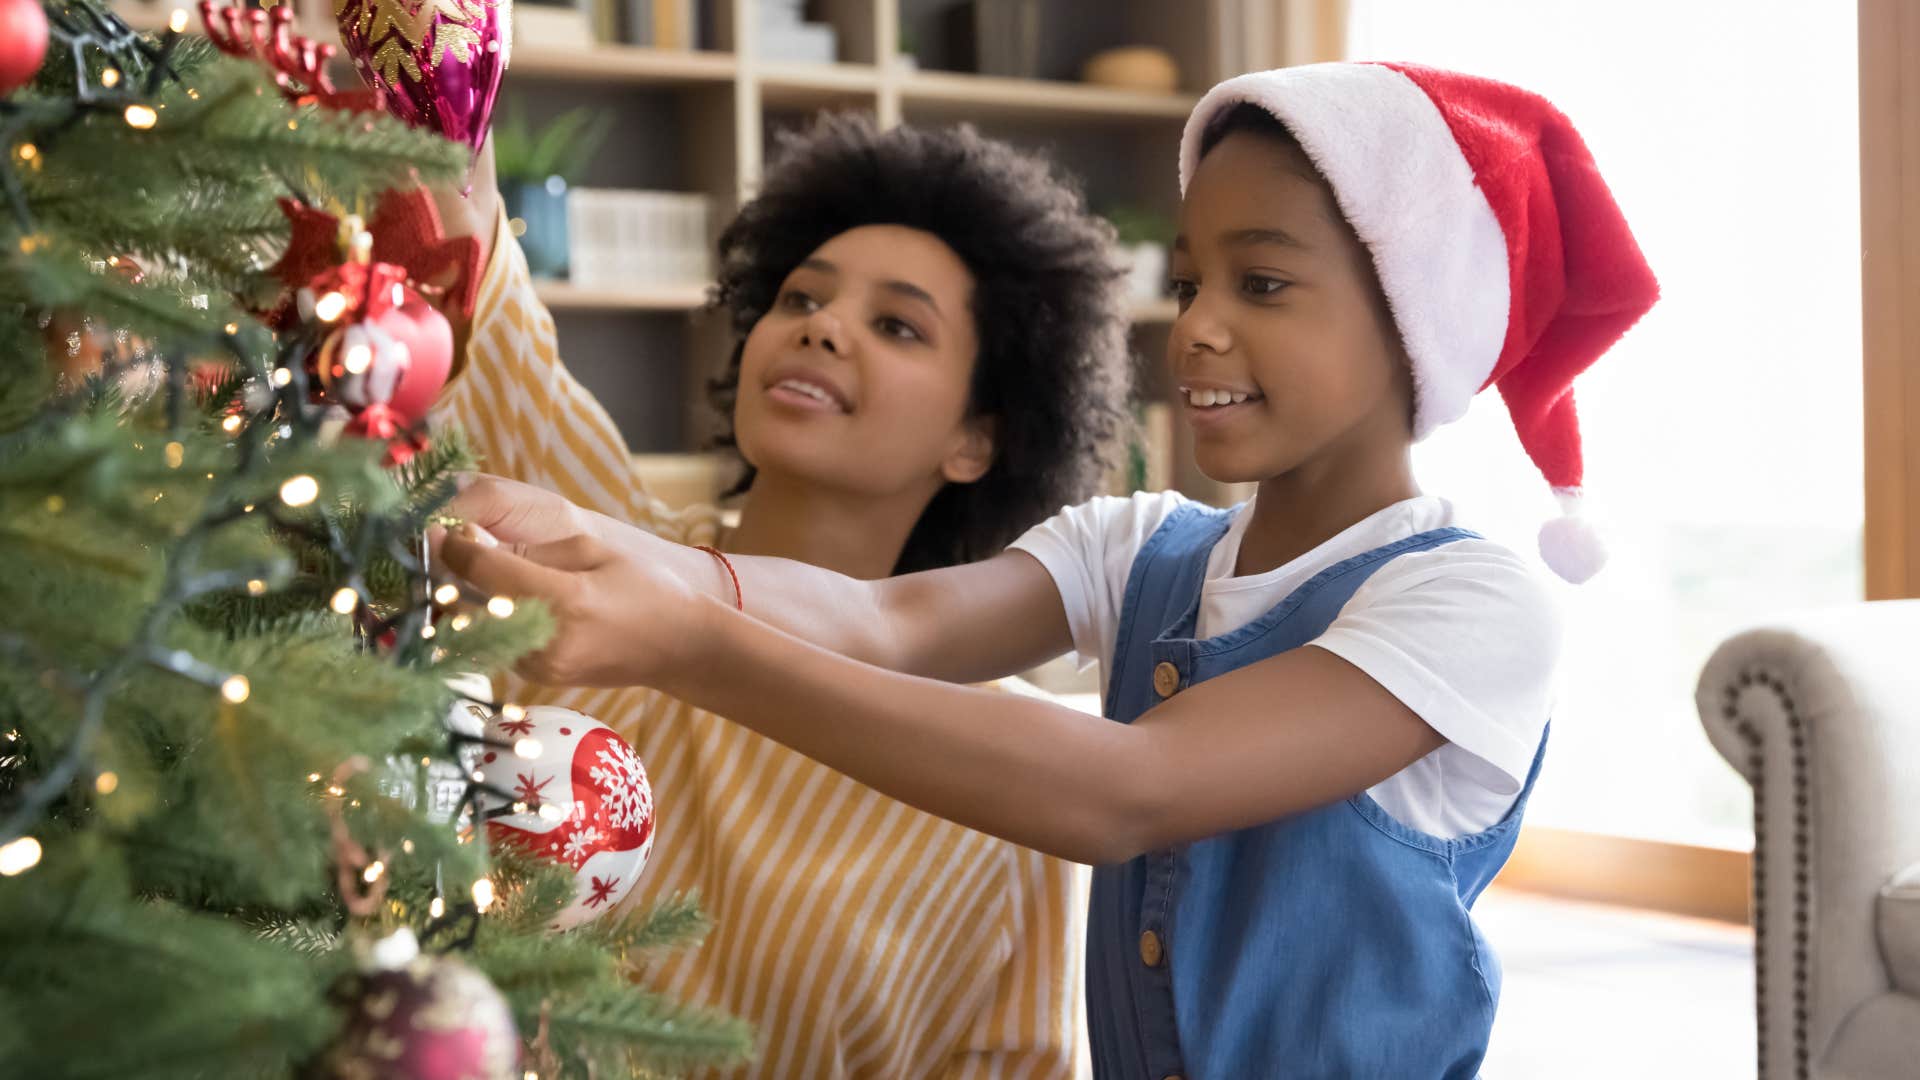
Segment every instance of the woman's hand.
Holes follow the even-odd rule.
[[[658,685],[699,658],[703,622],[711,613],[707,593],[684,578],[675,566],[686,552],[704,563],[709,557],[580,508],[552,492],[496,477],[482,476],[471,481],[448,509],[468,522],[454,531],[439,531],[431,538],[441,563],[484,595],[544,601],[556,619],[556,634],[547,646],[520,662],[520,674],[548,685]]]

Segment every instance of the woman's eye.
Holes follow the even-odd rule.
[[[1182,308],[1191,303],[1197,293],[1197,283],[1187,280],[1177,279],[1170,282],[1170,290],[1172,294]]]
[[[1274,295],[1286,288],[1290,283],[1280,279],[1251,273],[1243,279],[1243,289],[1249,296],[1266,297]]]
[[[917,341],[922,340],[922,336],[915,327],[899,319],[890,317],[884,317],[876,324],[881,333],[887,336],[906,341]]]
[[[780,305],[787,310],[802,312],[811,312],[818,307],[817,302],[808,294],[799,290],[789,290],[780,297]]]

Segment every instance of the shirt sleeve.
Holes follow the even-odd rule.
[[[1013,849],[1022,902],[1012,908],[1007,929],[1012,947],[996,978],[994,993],[948,1060],[940,1080],[1066,1080],[1090,1074],[1079,1005],[1087,870],[1028,849]]]
[[[1135,556],[1161,524],[1185,500],[1175,492],[1139,492],[1128,498],[1105,496],[1063,510],[1029,530],[1009,546],[1036,558],[1050,574],[1060,595],[1082,666],[1109,660],[1115,643],[1119,613]]]
[[[433,421],[460,427],[488,471],[557,492],[581,506],[686,543],[711,543],[719,528],[719,511],[707,505],[675,510],[651,496],[633,468],[626,442],[607,412],[561,361],[552,315],[538,298],[529,268],[502,209],[497,216],[463,361],[435,406]]]
[[[1354,664],[1485,769],[1471,779],[1502,795],[1516,794],[1524,784],[1552,706],[1554,672],[1563,634],[1557,605],[1538,574],[1516,555],[1490,542],[1462,541],[1431,551],[1400,556],[1381,568],[1353,596],[1325,633],[1312,643]]]

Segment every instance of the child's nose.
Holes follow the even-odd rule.
[[[1232,338],[1226,323],[1206,292],[1202,290],[1196,293],[1185,309],[1177,315],[1170,332],[1169,345],[1174,358],[1201,351],[1223,353],[1230,347]]]

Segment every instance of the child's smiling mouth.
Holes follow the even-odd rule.
[[[1245,407],[1266,400],[1259,390],[1245,387],[1198,386],[1182,386],[1178,390],[1186,404],[1189,417],[1198,423],[1223,420],[1232,415],[1245,411]]]

